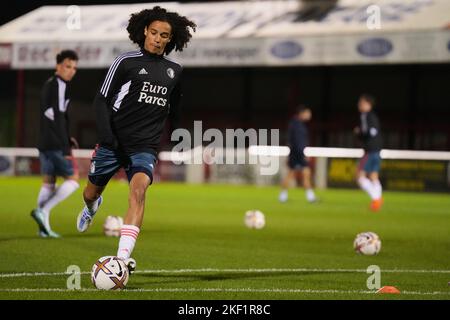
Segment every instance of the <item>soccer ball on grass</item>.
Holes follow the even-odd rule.
[[[103,230],[105,235],[109,237],[119,237],[120,235],[121,229],[123,225],[123,221],[122,217],[114,216],[107,216],[107,217],[103,225]]]
[[[365,255],[374,255],[378,254],[381,249],[381,241],[378,235],[373,232],[362,232],[364,233],[359,233],[356,237],[354,241],[354,248],[357,253]]]
[[[105,256],[98,259],[92,268],[91,277],[92,282],[97,289],[104,290],[120,290],[124,289],[128,282],[129,278],[129,272],[127,267],[125,263],[120,259],[116,257],[112,256]]]
[[[245,213],[245,217],[244,222],[247,227],[251,229],[260,229],[264,227],[265,225],[265,217],[263,213],[261,211],[257,210],[250,210]]]

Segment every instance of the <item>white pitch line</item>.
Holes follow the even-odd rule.
[[[212,293],[210,292],[223,293],[231,292],[234,293],[288,293],[311,294],[376,294],[376,291],[360,290],[338,290],[326,289],[322,290],[314,289],[296,289],[274,288],[151,288],[147,289],[126,289],[122,291],[111,291],[109,292],[124,293],[133,292],[140,293],[152,292],[157,293],[178,293],[201,292]],[[0,289],[0,292],[78,292],[105,292],[103,291],[91,288],[83,288],[78,290],[74,290],[59,288],[8,288],[6,289]],[[450,295],[450,292],[432,291],[434,292],[407,291],[403,291],[399,294],[408,295]]]
[[[348,273],[367,273],[367,269],[331,269],[309,268],[275,268],[253,269],[254,268],[246,269],[230,269],[208,268],[202,268],[198,269],[181,269],[167,270],[163,269],[147,270],[137,270],[136,273],[206,273],[213,272],[236,273],[260,273],[283,272],[296,272],[301,273],[305,272],[322,273],[320,272],[333,273],[343,272]],[[397,269],[381,269],[381,272],[390,273],[450,273],[450,270],[419,270]]]
[[[226,268],[222,269],[216,268],[199,268],[197,269],[163,269],[137,270],[135,274],[149,274],[154,273],[165,274],[202,273],[224,272],[222,273],[274,273],[278,272],[282,273],[286,273],[290,272],[295,273],[305,273],[309,272],[316,273],[367,273],[367,269],[331,269],[309,268],[276,268],[254,269],[238,269]],[[37,272],[33,273],[29,272],[25,272],[21,273],[0,273],[0,278],[27,277],[52,276],[66,276],[73,275],[73,273],[59,272],[52,273],[50,272]],[[431,273],[446,274],[450,273],[450,270],[424,270],[402,269],[381,269],[381,273]],[[79,274],[90,274],[90,272],[86,271]]]
[[[90,274],[90,272],[73,273],[59,272],[53,272],[55,273],[47,272],[38,272],[34,273],[28,272],[24,272],[22,273],[9,273],[1,274],[0,272],[0,278],[4,278],[23,277],[31,277],[50,276],[68,276],[76,274]]]

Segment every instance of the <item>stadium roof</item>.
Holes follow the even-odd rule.
[[[252,1],[204,3],[159,3],[163,7],[188,16],[199,25],[190,46],[182,53],[173,53],[172,57],[187,66],[260,66],[283,65],[310,65],[450,62],[450,0],[341,0],[321,16],[314,16],[311,6],[317,4],[305,3],[297,0],[256,2]],[[0,27],[0,66],[17,69],[53,68],[55,53],[64,48],[75,48],[80,54],[80,68],[101,68],[109,66],[114,57],[121,53],[135,48],[128,39],[126,27],[130,14],[158,3],[152,4],[68,6],[43,6]]]

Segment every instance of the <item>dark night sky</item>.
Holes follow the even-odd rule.
[[[3,7],[0,16],[0,26],[8,22],[41,6],[48,5],[84,5],[107,4],[136,3],[150,3],[153,1],[133,0],[75,0],[67,1],[63,0],[57,1],[55,0],[39,1],[16,0]],[[175,1],[178,2],[216,2],[218,1],[206,1]],[[173,1],[161,0],[156,2],[175,2]]]

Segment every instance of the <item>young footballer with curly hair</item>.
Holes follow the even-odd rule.
[[[157,6],[131,15],[127,29],[131,41],[139,46],[139,50],[125,53],[117,57],[111,65],[94,101],[99,138],[99,142],[92,157],[88,182],[83,194],[85,206],[76,219],[78,232],[85,232],[91,224],[96,213],[103,200],[101,195],[110,179],[121,167],[125,169],[129,182],[129,206],[125,216],[118,247],[117,256],[125,262],[132,273],[137,265],[131,255],[143,221],[146,191],[153,181],[153,171],[157,162],[157,152],[165,122],[167,117],[176,115],[181,95],[180,86],[181,66],[163,57],[174,50],[182,52],[192,37],[191,31],[195,31],[196,24],[185,17]]]

